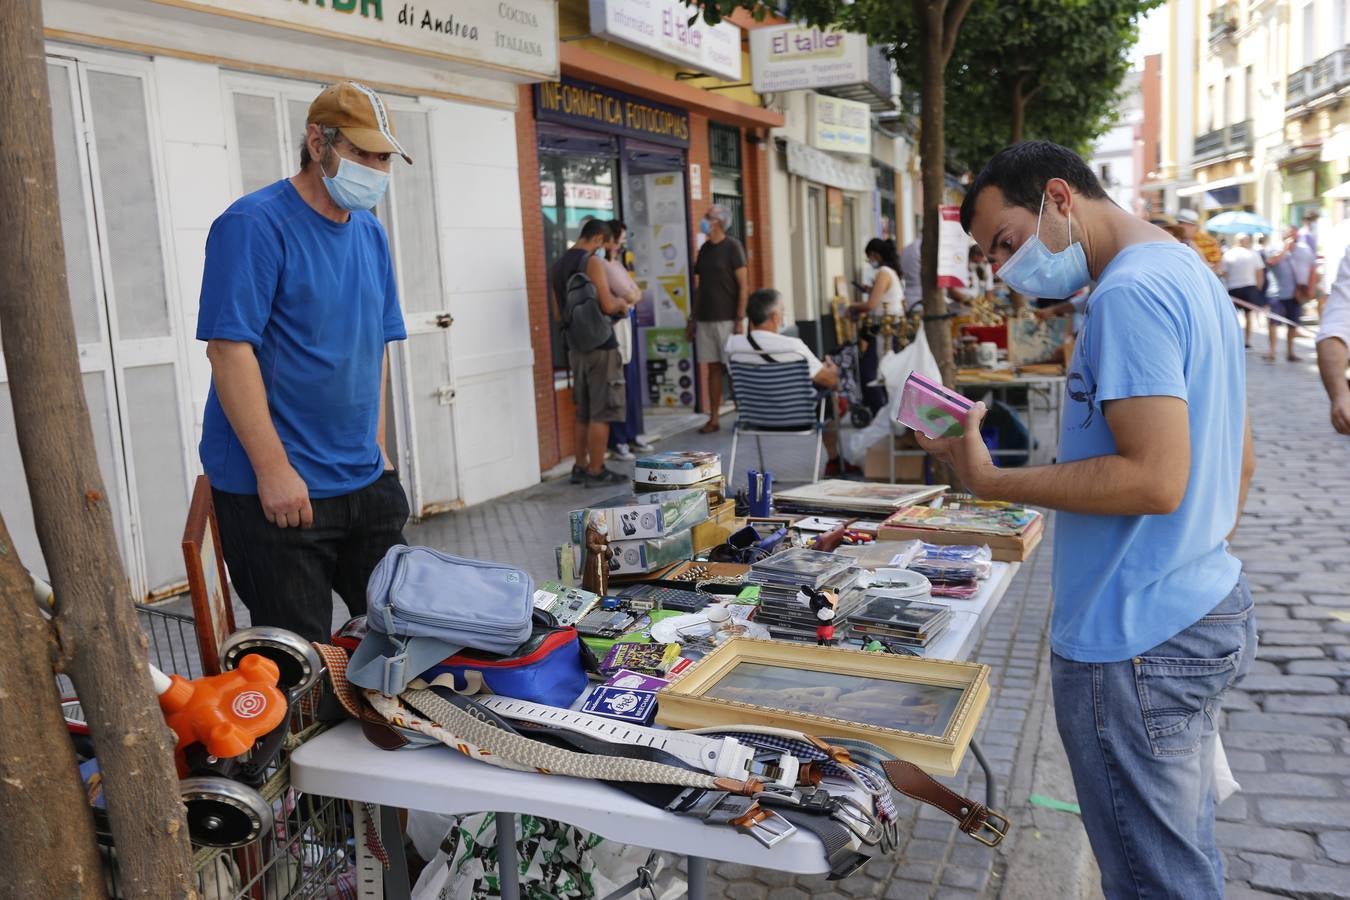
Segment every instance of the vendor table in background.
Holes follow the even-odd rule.
[[[560,820],[613,840],[688,857],[689,898],[704,900],[708,858],[796,874],[824,875],[829,871],[822,845],[813,834],[800,830],[773,848],[766,848],[749,835],[660,810],[603,783],[574,778],[512,771],[473,760],[447,747],[394,751],[381,750],[366,740],[355,722],[346,722],[300,746],[290,760],[293,786],[300,791],[382,806],[381,831],[391,849],[392,877],[386,878],[386,897],[395,900],[408,898],[406,867],[400,874],[401,844],[395,809],[402,808],[449,814],[497,811],[499,858],[508,863],[515,858],[514,835],[516,813]],[[964,659],[972,652],[981,632],[1001,600],[1020,564],[998,562],[974,599],[948,601],[954,612],[946,631],[923,653],[926,658]],[[901,542],[878,542],[841,549],[868,566],[884,566],[905,545]],[[507,900],[520,897],[513,878],[503,878],[502,897]]]
[[[991,390],[998,399],[1014,408],[1025,411],[1027,429],[1032,438],[1032,445],[1026,450],[991,450],[992,456],[1025,456],[1030,464],[1035,447],[1037,412],[1039,408],[1050,416],[1053,430],[1049,436],[1055,448],[1050,461],[1057,457],[1057,444],[1061,428],[1066,375],[1031,375],[1016,375],[1012,380],[982,379],[978,377],[956,377],[956,388],[968,396],[974,396]],[[1026,389],[1026,402],[1022,404],[1008,403],[1009,391],[1012,387]]]

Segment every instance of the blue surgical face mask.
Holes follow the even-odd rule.
[[[703,219],[700,223],[699,229],[702,234],[706,235],[710,235],[711,229],[711,222],[707,219]]]
[[[386,192],[391,175],[338,156],[339,164],[336,174],[331,177],[324,173],[323,182],[334,202],[347,211],[368,210],[376,206]]]
[[[1068,245],[1063,251],[1051,252],[1038,236],[1045,200],[1043,194],[1036,235],[1026,241],[997,271],[998,276],[1015,291],[1032,297],[1048,299],[1065,299],[1090,282],[1091,277],[1083,246],[1072,239],[1072,219],[1070,214],[1068,224]]]

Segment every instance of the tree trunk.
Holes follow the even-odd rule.
[[[1011,123],[1009,144],[1014,144],[1022,141],[1025,123],[1026,101],[1027,99],[1023,92],[1026,75],[1021,75],[1015,82],[1011,92]]]
[[[76,339],[66,282],[40,0],[13,0],[0,33],[0,117],[11,137],[0,143],[0,192],[10,210],[9,238],[0,243],[0,330],[18,439],[40,544],[51,575],[57,603],[54,620],[60,667],[71,677],[84,707],[99,756],[107,806],[118,855],[122,896],[163,900],[192,897],[190,852],[168,732],[157,704],[146,665],[146,639],[140,629],[117,547],[110,509],[101,480],[79,369]],[[29,807],[27,814],[6,819],[8,833],[32,827],[36,817],[63,824],[89,816],[83,800],[78,809]],[[17,843],[0,841],[0,871],[31,864],[12,859]],[[39,768],[28,777],[54,774]],[[13,734],[0,733],[0,741],[9,742]],[[49,713],[37,721],[53,723]]]
[[[0,517],[0,820],[12,824],[0,846],[0,871],[4,872],[5,889],[15,897],[60,897],[100,899],[106,897],[91,815],[77,771],[77,760],[63,719],[52,664],[56,648],[52,632],[34,600],[31,579],[17,556],[4,523]]]
[[[945,292],[937,287],[937,270],[940,235],[940,208],[942,204],[945,176],[945,95],[944,74],[946,58],[943,51],[945,0],[914,0],[916,20],[919,24],[919,50],[922,70],[920,132],[921,178],[923,193],[923,217],[921,255],[921,277],[926,336],[941,371],[944,385],[954,385],[955,370]]]

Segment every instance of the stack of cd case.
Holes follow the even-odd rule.
[[[919,648],[925,647],[945,630],[951,616],[951,608],[940,604],[873,594],[866,594],[860,607],[849,615],[849,626],[854,635],[864,640],[873,638]]]
[[[822,623],[808,606],[799,600],[798,595],[802,586],[835,591],[841,599],[832,623],[838,629],[842,629],[849,617],[865,600],[865,592],[857,585],[862,569],[850,565],[851,559],[833,554],[797,548],[785,551],[753,565],[747,581],[760,587],[760,606],[755,621],[766,626],[774,638],[813,642],[817,639],[816,630]]]

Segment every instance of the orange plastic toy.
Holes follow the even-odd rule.
[[[226,758],[240,756],[249,750],[258,739],[277,727],[287,717],[287,698],[276,686],[280,671],[274,662],[259,654],[248,654],[240,659],[237,669],[214,676],[207,676],[189,681],[177,675],[170,676],[171,685],[159,695],[159,702],[167,723],[177,735],[175,755],[180,777],[187,777],[184,749],[194,743],[201,743],[212,756]]]

